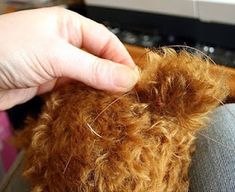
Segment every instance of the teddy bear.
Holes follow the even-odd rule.
[[[28,118],[26,127],[18,136],[18,146],[25,150],[24,167],[23,174],[31,185],[32,192],[164,192],[187,192],[190,184],[188,173],[191,161],[191,157],[195,149],[195,141],[199,130],[205,128],[210,118],[210,113],[229,95],[225,77],[218,77],[211,72],[211,61],[197,53],[192,53],[183,49],[179,50],[171,48],[161,48],[154,51],[150,51],[137,63],[140,71],[140,80],[131,91],[124,93],[113,93],[92,88],[80,82],[71,82],[58,88],[44,97],[45,103],[38,119]]]

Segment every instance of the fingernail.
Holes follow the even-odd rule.
[[[113,84],[121,91],[126,91],[131,89],[136,84],[139,79],[139,71],[135,69],[134,70],[128,67],[122,65],[118,65],[113,71],[112,74]]]

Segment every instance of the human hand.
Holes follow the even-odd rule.
[[[139,76],[135,64],[122,44],[117,37],[107,30],[104,26],[97,23],[78,14],[62,8],[55,7],[53,8],[46,8],[13,13],[0,16],[0,24],[1,28],[0,33],[0,110],[4,110],[21,103],[25,102],[38,94],[42,94],[51,90],[61,81],[63,81],[64,77],[77,80],[98,89],[125,92],[132,88],[137,81]]]

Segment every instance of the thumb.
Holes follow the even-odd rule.
[[[82,82],[88,85],[98,89],[113,91],[118,92],[124,92],[130,90],[137,82],[139,78],[139,74],[137,69],[132,69],[124,64],[120,64],[104,59],[95,56],[82,50],[77,48],[70,44],[64,43],[60,50],[58,45],[54,52],[54,59],[50,62],[53,66],[55,72],[55,76],[59,77],[62,76],[68,77]]]
[[[4,90],[0,90],[0,111],[8,109],[18,104],[24,103],[25,102],[29,100],[35,96],[37,92],[37,87],[33,87],[29,88],[25,88],[15,89]]]

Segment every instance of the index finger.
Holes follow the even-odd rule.
[[[135,65],[131,57],[126,49],[119,39],[103,25],[96,22],[92,20],[82,16],[78,14],[76,14],[76,19],[79,19],[80,23],[80,30],[81,34],[79,40],[79,45],[83,48],[90,53],[102,58],[110,60],[114,62],[115,62],[127,65],[134,69]],[[76,26],[75,25],[75,29],[67,29],[70,30],[74,30],[78,27]],[[75,33],[70,33],[73,34],[77,34]]]

